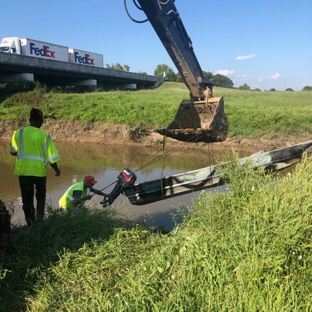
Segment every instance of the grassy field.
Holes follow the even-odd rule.
[[[30,228],[22,228],[14,236],[8,253],[2,253],[0,269],[0,311],[147,311],[204,311],[277,311],[312,311],[312,288],[311,284],[312,266],[311,242],[312,230],[311,224],[312,216],[311,204],[312,162],[307,157],[293,172],[291,177],[282,177],[264,176],[261,171],[254,171],[233,166],[225,172],[232,181],[225,193],[203,193],[194,202],[194,208],[180,207],[176,213],[184,217],[183,223],[176,226],[170,234],[155,233],[148,225],[148,219],[143,219],[141,225],[133,226],[110,209],[83,210],[72,216],[54,211],[45,222],[36,224]]]
[[[45,88],[38,88],[30,92],[22,92],[2,98],[0,105],[0,118],[4,120],[9,119],[27,119],[30,107],[40,107],[45,113],[47,118],[52,118],[58,120],[93,121],[104,121],[110,123],[120,123],[137,126],[142,126],[152,128],[161,128],[168,125],[173,119],[180,103],[184,99],[189,99],[189,92],[184,84],[178,83],[165,82],[159,88],[152,90],[98,92],[86,93],[69,93],[47,92]],[[264,134],[274,136],[283,134],[299,136],[303,133],[312,132],[312,126],[310,114],[312,110],[312,92],[266,92],[244,91],[214,88],[214,96],[223,96],[225,101],[225,110],[229,123],[229,137],[240,135],[247,138],[259,138]]]

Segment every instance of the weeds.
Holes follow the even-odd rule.
[[[312,310],[311,281],[311,209],[312,195],[310,189],[312,178],[312,164],[307,157],[295,168],[291,176],[275,176],[233,165],[226,173],[232,182],[226,186],[228,191],[204,192],[194,201],[194,208],[179,206],[176,212],[183,217],[183,223],[166,235],[161,234],[150,226],[152,220],[148,215],[135,226],[121,220],[110,210],[84,210],[72,217],[56,211],[44,222],[30,228],[24,228],[14,237],[12,249],[1,264],[0,277],[2,303],[5,311],[27,310],[36,311],[308,311]]]

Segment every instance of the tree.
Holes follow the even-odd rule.
[[[261,89],[257,88],[256,88],[251,91],[260,91],[261,93]]]
[[[116,70],[129,72],[130,68],[130,66],[126,65],[122,66],[120,63],[112,64],[114,63],[110,64],[112,65],[106,64],[106,68]]]
[[[124,70],[125,71],[129,72],[130,68],[130,66],[126,65],[123,66]]]
[[[212,72],[208,71],[208,72],[203,71],[204,77],[209,80],[212,80],[214,78],[214,74],[213,76]]]
[[[225,76],[220,74],[217,74],[213,76],[213,84],[218,87],[231,88],[233,88],[234,83],[233,82],[231,79]]]
[[[184,83],[184,81],[182,77],[179,72],[176,74],[176,80],[175,81],[177,82]]]
[[[295,91],[291,88],[288,88],[284,91],[288,91],[292,92]]]
[[[243,90],[250,91],[250,87],[245,83],[244,85],[238,87],[239,90]]]
[[[274,88],[272,88],[268,91],[276,91],[276,89]]]
[[[306,86],[301,90],[304,91],[312,91],[312,87],[310,86]]]
[[[139,71],[138,74],[148,75],[147,74],[147,72]]]
[[[166,75],[166,80],[171,81],[176,81],[176,75],[172,69],[170,68],[169,68]]]
[[[175,81],[176,79],[176,74],[174,72],[168,65],[164,64],[159,64],[154,71],[154,76],[163,77],[167,80],[171,81]]]
[[[212,80],[213,78],[213,74],[211,72],[207,72],[203,71],[204,77],[205,79]],[[185,83],[185,82],[179,72],[177,72],[175,80],[177,82]]]

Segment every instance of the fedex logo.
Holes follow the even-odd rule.
[[[91,58],[89,54],[85,54],[85,56],[79,56],[79,53],[77,52],[74,53],[75,57],[75,63],[77,63],[89,65],[94,65],[94,59]]]
[[[55,51],[53,51],[49,50],[49,46],[43,45],[43,49],[42,47],[41,49],[35,46],[35,43],[30,43],[30,54],[36,54],[34,55],[50,58],[55,58]]]

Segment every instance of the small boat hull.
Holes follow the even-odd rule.
[[[229,162],[227,163],[211,166],[158,179],[141,183],[139,183],[129,187],[125,187],[123,191],[133,205],[143,205],[177,196],[223,185],[225,182],[222,176],[220,169],[234,162]],[[312,145],[312,141],[302,143],[284,148],[266,152],[261,151],[236,161],[240,165],[244,165],[248,163],[254,169],[261,167],[268,171],[280,171],[299,162],[302,158],[303,152],[309,152],[310,148]]]

